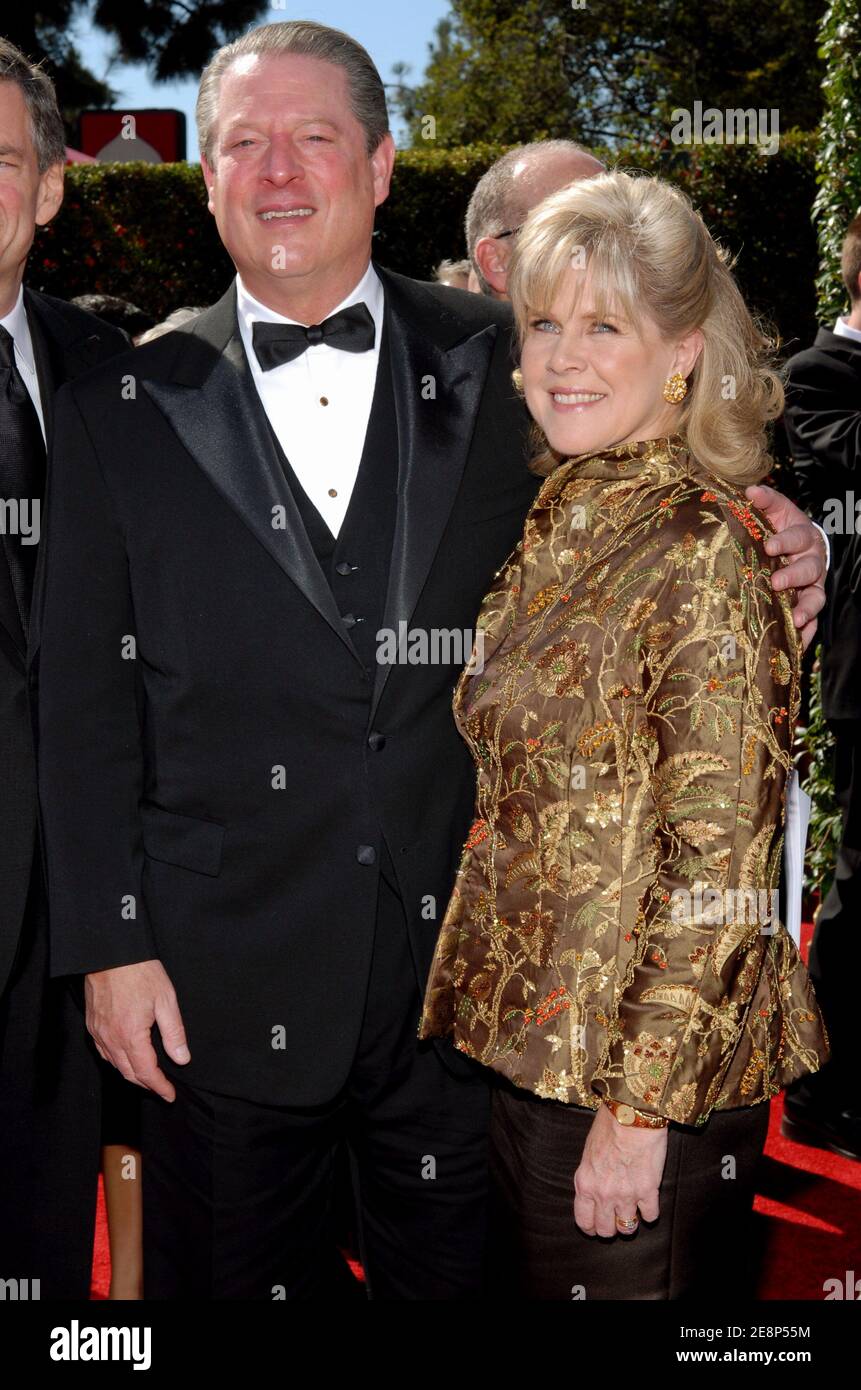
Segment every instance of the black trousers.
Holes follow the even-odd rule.
[[[633,1237],[588,1237],[573,1221],[574,1178],[594,1116],[592,1109],[538,1098],[501,1080],[494,1087],[491,1132],[490,1292],[497,1297],[538,1300],[677,1300],[693,1298],[717,1301],[753,1296],[756,1260],[751,1260],[750,1224],[756,1174],[768,1127],[768,1104],[713,1113],[703,1130],[671,1124],[657,1222],[641,1225]]]
[[[81,1004],[68,981],[48,979],[48,941],[45,897],[37,862],[34,867],[20,946],[12,974],[0,1000],[0,1278],[19,1280],[19,1297],[33,1298],[32,1285],[22,1294],[20,1280],[38,1280],[40,1299],[87,1299],[89,1295],[100,1150],[99,1133],[100,1082],[98,1056],[85,1030]]]
[[[348,1146],[362,1259],[369,1297],[377,1299],[455,1299],[480,1297],[486,1236],[489,1087],[485,1071],[477,1066],[474,1080],[456,1078],[445,1069],[432,1043],[416,1040],[420,1002],[401,901],[381,876],[374,953],[361,1036],[348,1084],[329,1104],[311,1109],[269,1107],[203,1092],[180,1083],[174,1104],[143,1092],[144,1292],[147,1299],[299,1300],[330,1297],[335,1243],[335,1181],[341,1144]]]
[[[833,766],[836,801],[842,813],[842,829],[834,882],[818,915],[809,953],[809,972],[828,1031],[833,1055],[821,1070],[799,1079],[790,1090],[801,1099],[812,1100],[824,1109],[861,1108],[861,1097],[856,1056],[855,1021],[856,1004],[854,983],[861,952],[858,945],[861,926],[861,729],[856,721],[828,721],[835,738]]]

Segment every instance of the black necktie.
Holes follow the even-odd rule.
[[[2,541],[25,636],[28,629],[34,575],[36,565],[39,516],[33,504],[36,499],[41,503],[44,488],[46,452],[38,416],[32,400],[15,362],[14,341],[8,331],[0,325],[0,500],[5,504],[2,511]],[[28,544],[23,544],[22,520],[28,522]],[[28,511],[24,512],[21,504],[26,500]]]
[[[326,318],[322,323],[306,327],[300,324],[278,323],[255,321],[252,327],[253,346],[260,368],[265,371],[298,358],[309,346],[323,342],[331,347],[358,354],[373,348],[375,341],[375,325],[370,311],[362,301]]]

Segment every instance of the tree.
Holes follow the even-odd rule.
[[[395,100],[416,145],[424,139],[422,117],[434,115],[436,141],[448,146],[487,140],[512,143],[565,135],[594,145],[666,137],[673,108],[691,109],[697,100],[707,107],[779,110],[780,129],[816,127],[822,108],[820,85],[823,72],[816,39],[822,0],[775,0],[751,10],[750,0],[725,0],[704,12],[701,0],[549,0],[453,0],[451,15],[438,23],[424,79],[412,89],[403,82]]]
[[[269,8],[269,0],[97,0],[92,22],[116,38],[118,56],[122,62],[147,64],[154,81],[163,82],[191,74],[197,76],[215,51],[225,43],[239,36]]]
[[[111,106],[115,94],[109,85],[98,78],[84,66],[80,53],[68,34],[86,0],[43,0],[37,7],[30,8],[24,5],[8,5],[0,23],[0,34],[21,50],[34,62],[42,62],[56,84],[59,105],[69,128],[73,125],[81,108]]]
[[[820,129],[817,159],[817,179],[819,190],[814,205],[814,219],[817,229],[821,261],[817,287],[821,322],[831,325],[845,307],[846,297],[840,274],[841,247],[849,224],[861,209],[861,153],[858,148],[861,131],[861,21],[856,0],[831,0],[822,19],[820,54],[827,66],[824,83],[825,111]]]
[[[267,9],[267,0],[98,0],[91,13],[91,0],[41,0],[33,7],[9,2],[0,21],[0,33],[35,61],[43,61],[57,88],[58,100],[68,128],[72,129],[82,108],[111,106],[117,97],[112,87],[86,68],[70,33],[76,21],[85,16],[96,26],[114,37],[119,62],[147,65],[155,83],[191,74],[197,76],[216,48],[238,36]]]

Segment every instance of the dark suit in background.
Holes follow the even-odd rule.
[[[28,639],[35,638],[36,613],[26,622],[16,602],[5,545],[0,548],[0,926],[0,1278],[39,1281],[40,1298],[84,1298],[88,1297],[99,1157],[97,1056],[84,1032],[80,1003],[66,982],[48,978],[46,902],[37,825],[37,796],[28,666]],[[83,311],[51,297],[25,290],[24,302],[32,343],[49,450],[55,430],[53,398],[58,387],[129,345],[125,336]]]
[[[447,1044],[416,1041],[421,993],[473,806],[475,774],[451,715],[452,689],[466,655],[454,645],[419,664],[377,661],[377,631],[471,632],[482,596],[517,539],[538,483],[523,464],[527,416],[511,385],[511,311],[482,298],[406,279],[376,267],[386,294],[384,330],[371,415],[349,509],[336,541],[303,493],[266,420],[238,334],[234,288],[192,324],[106,367],[60,395],[63,443],[52,464],[40,677],[41,794],[49,868],[55,974],[78,974],[158,957],[174,982],[193,1060],[183,1069],[157,1053],[178,1091],[174,1106],[144,1094],[145,1296],[271,1299],[276,1286],[293,1298],[320,1293],[329,1239],[333,1155],[342,1134],[349,1140],[360,1218],[361,1251],[374,1297],[451,1298],[478,1292],[484,1227],[488,1094],[483,1076]]]
[[[835,881],[818,915],[808,966],[831,1039],[832,1059],[819,1073],[800,1082],[787,1093],[787,1113],[803,1124],[802,1106],[812,1107],[836,1123],[835,1144],[841,1151],[861,1156],[861,1099],[855,1053],[856,978],[861,924],[861,603],[861,536],[855,530],[854,500],[861,502],[861,342],[821,328],[812,347],[794,356],[787,364],[785,426],[798,482],[799,500],[816,520],[825,521],[832,557],[826,584],[828,602],[823,615],[821,681],[823,712],[835,737],[835,794],[844,819]],[[833,527],[834,501],[842,508],[843,530]]]

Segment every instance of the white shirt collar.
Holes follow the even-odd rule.
[[[861,342],[861,331],[853,328],[847,324],[842,316],[838,316],[833,332],[837,335]]]
[[[35,373],[35,361],[30,330],[23,298],[24,293],[23,282],[19,289],[17,300],[11,311],[0,320],[0,325],[6,329],[12,337],[17,353],[27,366],[31,373]]]
[[[297,322],[273,310],[256,299],[243,284],[241,276],[236,273],[237,313],[240,332],[250,360],[257,365],[252,349],[252,324],[256,319],[269,322],[292,323]],[[376,331],[376,344],[379,345],[382,328],[384,296],[382,284],[370,260],[363,276],[354,288],[326,317],[356,303],[364,301],[374,320]]]

